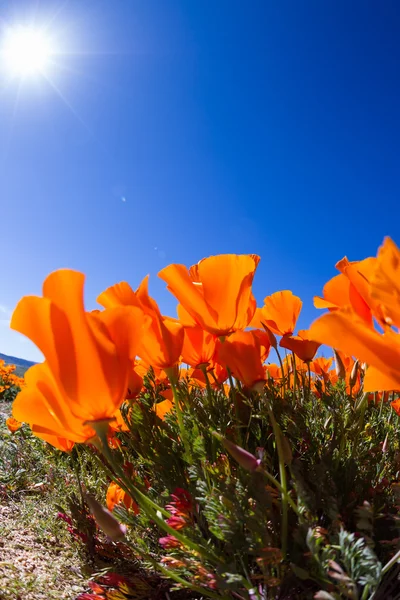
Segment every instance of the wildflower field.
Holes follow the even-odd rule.
[[[205,258],[192,268],[172,263],[158,274],[178,301],[177,319],[162,315],[145,278],[135,292],[128,282],[119,282],[98,295],[99,310],[86,313],[83,302],[84,274],[69,270],[54,271],[43,283],[43,297],[24,297],[14,310],[10,326],[34,341],[46,360],[28,369],[23,380],[12,378],[12,370],[4,365],[0,383],[1,400],[12,404],[12,417],[4,413],[0,457],[0,498],[4,507],[27,501],[30,510],[17,513],[27,521],[35,517],[41,547],[60,545],[66,558],[59,570],[60,585],[46,597],[91,600],[221,598],[242,600],[293,599],[400,599],[400,397],[400,249],[387,237],[375,256],[354,263],[342,258],[337,264],[338,273],[313,300],[322,315],[306,330],[295,329],[303,302],[289,290],[279,291],[265,298],[263,307],[257,308],[251,287],[260,258],[255,255],[222,255]],[[63,596],[62,577],[74,578],[74,570],[61,574],[66,563],[76,563],[83,556],[88,566],[87,577]],[[19,570],[11,566],[14,582],[0,591],[0,598],[25,598],[27,593],[18,589]],[[332,347],[330,357],[321,356],[320,345]]]

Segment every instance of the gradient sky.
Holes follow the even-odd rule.
[[[10,313],[22,295],[41,293],[42,280],[52,270],[67,266],[87,274],[86,301],[88,309],[96,308],[95,297],[108,286],[125,278],[135,287],[150,272],[150,290],[166,314],[175,315],[175,302],[156,273],[171,261],[191,265],[203,257],[224,252],[261,254],[254,289],[258,302],[275,290],[290,289],[305,301],[299,325],[306,328],[317,314],[311,299],[335,273],[334,263],[346,254],[352,261],[374,254],[386,234],[399,242],[400,140],[400,5],[394,1],[375,2],[338,0],[279,1],[191,0],[17,0],[0,2],[0,37],[5,26],[32,23],[47,29],[59,51],[47,76],[22,81],[3,79],[0,88],[0,185],[1,223],[0,352],[35,360],[41,355],[26,339],[7,328]]]

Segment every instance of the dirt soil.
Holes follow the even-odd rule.
[[[13,503],[0,506],[0,600],[42,600],[52,599],[73,600],[78,595],[87,589],[86,582],[77,559],[68,547],[54,538],[44,540],[24,526],[19,520],[20,512],[18,505]]]

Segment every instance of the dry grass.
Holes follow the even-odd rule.
[[[9,416],[11,407],[8,403],[0,403],[0,600],[38,600],[51,599],[72,600],[87,588],[86,583],[88,578],[87,565],[67,536],[56,516],[56,510],[48,487],[45,482],[35,481],[38,472],[32,473],[33,480],[28,487],[26,481],[30,473],[28,463],[25,474],[21,468],[21,460],[10,461],[8,450],[12,439],[5,426],[5,419]],[[19,489],[23,477],[23,489]],[[14,474],[12,470],[13,465],[17,470]]]

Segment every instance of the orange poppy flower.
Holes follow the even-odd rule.
[[[35,425],[32,425],[32,432],[38,437],[44,441],[48,443],[54,447],[64,452],[69,453],[71,452],[75,444],[73,441],[57,436],[41,432],[40,428],[37,430]]]
[[[268,377],[272,379],[277,379],[281,380],[283,377],[281,367],[276,364],[271,363],[273,364],[268,364],[265,366],[265,370]]]
[[[217,339],[215,335],[211,334],[197,326],[195,327],[184,327],[184,339],[181,358],[182,362],[187,364],[195,368],[199,365],[207,365],[214,358]]]
[[[371,294],[373,298],[379,305],[383,314],[382,321],[390,325],[394,325],[400,329],[400,250],[388,236],[384,241],[378,252],[376,268],[371,279]]]
[[[306,374],[308,370],[307,364],[295,355],[293,356],[289,354],[282,360],[283,366],[283,370],[284,374],[293,374],[295,369],[296,369],[297,374],[303,373]]]
[[[182,351],[184,336],[184,331],[182,325],[177,321],[171,318],[165,317],[162,318],[154,317],[149,325],[144,331],[144,336],[142,344],[139,350],[140,357],[146,362],[159,369],[169,370],[177,365]]]
[[[161,420],[165,420],[165,415],[169,413],[173,409],[174,405],[173,401],[169,398],[166,398],[166,399],[156,404],[155,403],[154,409],[157,415]],[[161,395],[165,395],[162,391]]]
[[[143,386],[143,378],[137,371],[134,366],[129,373],[127,390],[126,399],[131,400],[138,396]]]
[[[218,389],[225,383],[229,376],[229,374],[225,366],[222,365],[217,362],[215,357],[207,369],[210,384],[212,388]],[[193,369],[191,373],[191,378],[202,384],[206,387],[206,381],[203,373],[198,369]]]
[[[214,361],[211,365],[211,368],[212,376],[217,386],[224,384],[228,378],[229,376],[227,369],[223,366]]]
[[[302,330],[298,332],[298,336],[283,336],[280,342],[280,346],[290,350],[295,353],[298,358],[307,363],[309,363],[314,357],[321,344],[310,339],[308,330]]]
[[[310,370],[317,375],[321,376],[326,383],[329,379],[329,373],[330,373],[333,361],[333,358],[319,357],[310,362]]]
[[[123,503],[127,509],[132,509],[136,515],[139,514],[140,510],[136,502],[115,482],[111,482],[107,490],[106,497],[106,504],[109,511],[111,512],[118,504]]]
[[[162,316],[155,300],[148,295],[148,275],[143,280],[136,292],[131,289],[128,283],[122,282],[109,288],[98,297],[97,301],[105,307],[118,306],[139,306],[148,318],[144,326],[142,342],[138,350],[138,355],[148,364],[160,369],[170,369],[178,363],[182,349],[184,334],[182,325],[175,319]]]
[[[13,403],[13,415],[15,419],[28,423],[36,436],[60,448],[59,438],[66,439],[72,442],[85,443],[96,435],[92,427],[83,424],[83,420],[72,413],[70,403],[65,401],[65,397],[59,388],[47,362],[30,367],[25,374],[26,386],[17,396]]]
[[[143,379],[148,373],[151,366],[143,360],[141,359],[135,362],[134,369],[137,374]],[[153,367],[152,368],[156,384],[168,383],[168,377],[162,369]]]
[[[257,338],[260,344],[261,359],[263,363],[267,358],[269,354],[271,346],[270,339],[270,334],[263,330],[258,329],[254,329],[250,331],[256,339]]]
[[[6,421],[6,425],[9,431],[12,433],[16,432],[22,425],[22,423],[16,419],[12,417],[8,417]]]
[[[252,293],[252,284],[254,276],[260,257],[255,255],[241,255],[227,254],[205,258],[188,270],[184,265],[173,264],[163,269],[158,275],[167,283],[168,287],[194,322],[205,330],[217,336],[224,336],[232,332],[246,328],[250,322],[256,309],[256,302]]]
[[[400,416],[400,398],[397,398],[397,399],[391,402],[391,406],[398,416]],[[385,398],[381,398],[380,402],[381,401],[385,401]],[[387,401],[387,398],[386,399]]]
[[[372,326],[372,314],[376,317],[380,323],[384,323],[384,315],[379,302],[374,299],[372,292],[371,281],[377,266],[377,259],[372,257],[359,261],[355,261],[351,262],[345,257],[336,264],[336,268],[342,273],[334,277],[323,287],[323,298],[319,297],[314,297],[314,304],[316,308],[327,308],[330,310],[336,310],[347,306],[351,306],[355,313],[370,326]]]
[[[387,391],[383,392],[376,392],[368,394],[368,402],[373,403],[378,406],[383,402],[388,402],[390,399],[390,392]],[[400,398],[391,403],[392,406],[396,413],[400,415]]]
[[[207,385],[205,376],[203,372],[199,367],[195,369],[190,369],[188,377],[190,382],[189,389],[193,388],[206,388]],[[211,376],[211,370],[207,367],[207,371],[210,384],[212,384],[213,380]]]
[[[129,431],[129,428],[126,423],[123,417],[120,409],[118,409],[114,414],[114,418],[110,421],[109,425],[109,429],[113,432],[123,431],[125,432]]]
[[[213,360],[207,368],[208,379],[210,384],[212,388],[216,389],[220,389],[228,378],[229,375],[227,369]],[[190,380],[196,386],[204,388],[207,386],[205,375],[201,369],[198,368],[190,370],[189,374]]]
[[[288,290],[284,290],[272,294],[264,299],[264,306],[256,311],[255,317],[250,325],[261,329],[264,323],[273,333],[281,336],[293,334],[296,324],[299,315],[302,307],[302,303],[301,299]]]
[[[83,296],[84,275],[73,270],[60,270],[49,275],[43,285],[43,298],[32,296],[23,298],[16,307],[11,320],[11,327],[30,338],[38,347],[45,357],[48,368],[51,372],[54,386],[72,414],[82,422],[104,420],[112,416],[125,397],[130,369],[140,344],[144,320],[143,313],[138,307],[118,307],[95,314],[84,312]]]
[[[310,334],[314,339],[340,350],[346,354],[355,356],[360,360],[370,365],[365,375],[364,386],[364,391],[387,391],[400,389],[400,335],[390,330],[386,331],[383,335],[372,329],[363,320],[355,318],[354,312],[349,308],[345,308],[324,315],[318,319],[311,325]]]
[[[252,331],[238,331],[226,338],[224,342],[219,342],[217,346],[217,359],[220,364],[229,368],[233,376],[240,381],[247,387],[252,388],[259,383],[265,383],[265,374],[262,357],[265,356],[265,349],[262,345],[258,336]]]

